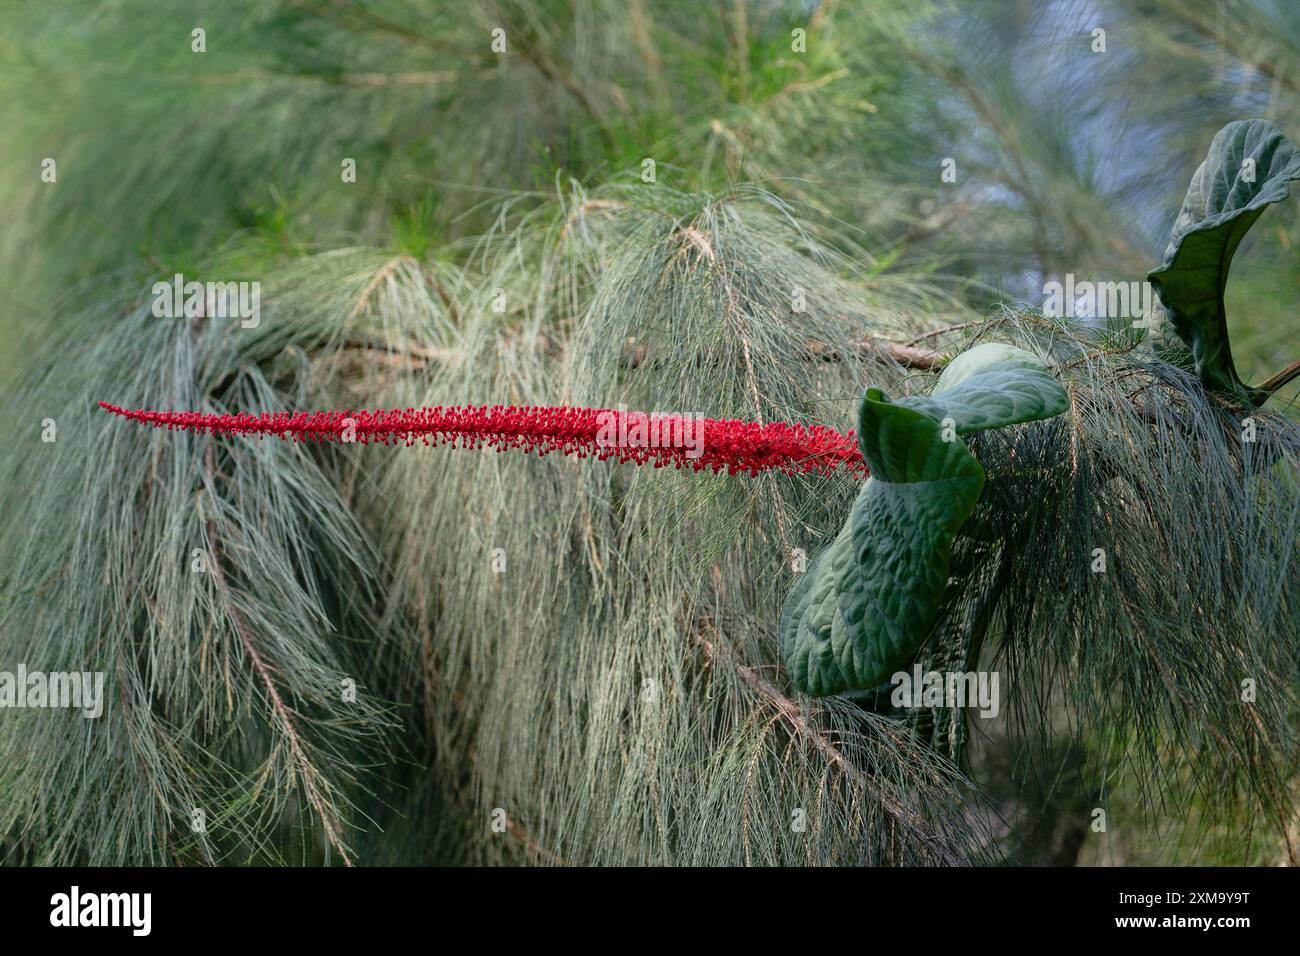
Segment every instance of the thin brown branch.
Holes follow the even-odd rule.
[[[1220,17],[1219,22],[1215,23],[1202,12],[1182,3],[1161,2],[1160,7],[1202,37],[1214,43],[1227,54],[1261,75],[1294,91],[1297,87],[1297,78],[1285,75],[1281,65],[1259,55],[1246,45],[1251,35],[1235,18]]]
[[[663,63],[655,46],[650,20],[645,11],[642,0],[630,0],[628,7],[629,22],[633,40],[646,71],[656,108],[665,113],[670,107],[671,101],[664,75]]]
[[[453,322],[458,325],[461,323],[461,313],[454,299],[435,273],[428,272],[428,281],[446,308]]]
[[[888,358],[906,367],[922,370],[927,370],[943,364],[946,358],[942,352],[918,348],[911,345],[884,340],[872,339],[864,339],[851,345],[856,356],[863,358],[872,356]],[[843,357],[834,348],[823,343],[809,342],[808,346],[810,357],[828,361],[839,361]]]
[[[926,846],[947,865],[961,865],[962,861],[929,832],[923,821],[916,813],[880,787],[862,770],[853,763],[821,732],[812,726],[798,705],[783,694],[754,668],[739,664],[728,649],[714,644],[701,634],[696,634],[695,639],[709,661],[727,667],[741,680],[771,704],[794,733],[807,742],[833,766],[843,773],[849,781],[874,795],[886,812],[918,842]]]
[[[791,97],[819,89],[852,74],[847,68],[840,68],[820,76],[812,80],[794,81],[788,84],[767,100],[765,107],[770,109]]]
[[[405,264],[418,265],[412,257],[405,255],[394,257],[376,272],[362,293],[345,321],[349,323],[356,319],[365,309],[371,297],[376,290],[395,273],[398,268]]]
[[[864,339],[850,345],[849,350],[857,357],[885,357],[903,366],[920,370],[928,370],[943,365],[947,358],[942,352],[927,350],[891,341]],[[844,357],[839,350],[823,342],[807,342],[803,357],[810,360],[839,361]],[[637,368],[646,361],[648,353],[646,344],[629,339],[624,350],[623,363],[626,368]]]
[[[823,0],[823,2],[818,3],[809,19],[808,26],[808,32],[811,33],[818,30],[827,16],[835,5],[835,0]]]
[[[1271,377],[1259,386],[1263,390],[1272,394],[1300,376],[1300,360],[1297,360]]]
[[[461,80],[461,75],[452,71],[418,71],[398,73],[367,72],[344,74],[322,74],[252,69],[246,69],[224,74],[178,75],[169,78],[169,82],[188,83],[203,86],[231,85],[252,82],[284,82],[317,83],[335,86],[372,87],[407,87],[445,85]]]
[[[550,59],[538,49],[527,44],[519,44],[518,49],[521,57],[536,68],[545,78],[562,86],[581,106],[591,119],[602,136],[609,143],[610,137],[602,112],[595,104],[581,84],[571,75]]]
[[[981,326],[987,322],[984,318],[945,326],[925,332],[903,344],[907,346],[914,346],[923,341],[955,331]]]
[[[462,46],[445,41],[440,31],[421,31],[398,21],[388,19],[355,4],[332,5],[320,0],[291,0],[292,4],[314,15],[343,27],[356,27],[385,35],[446,54],[452,54],[468,62],[488,62],[493,55],[482,50]]]
[[[335,848],[346,866],[353,866],[352,857],[342,837],[342,824],[325,794],[319,773],[310,760],[297,727],[297,713],[282,697],[274,676],[274,669],[261,655],[242,616],[237,609],[222,567],[223,550],[214,520],[206,522],[210,565],[214,581],[221,595],[232,624],[249,659],[266,692],[272,711],[287,741],[293,772],[301,781],[305,796],[320,819],[328,839]],[[204,458],[209,483],[213,480],[212,452],[210,446]]]
[[[409,366],[418,369],[426,364],[442,364],[453,365],[464,359],[464,352],[460,349],[426,346],[403,340],[380,341],[364,339],[345,343],[343,347],[347,350],[360,350],[371,354],[378,361],[389,364]]]
[[[525,827],[512,817],[507,816],[507,832],[525,846],[529,853],[554,866],[568,866],[567,862],[541,845],[529,832]]]

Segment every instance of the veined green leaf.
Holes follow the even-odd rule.
[[[878,389],[869,389],[863,399],[859,437],[874,474],[864,485],[842,530],[798,583],[783,612],[782,631],[785,659],[797,686],[814,697],[874,685],[905,662],[932,625],[948,576],[949,559],[954,538],[979,498],[984,483],[984,470],[960,441],[943,442],[940,424],[921,412],[891,402]]]
[[[876,686],[907,662],[932,629],[947,584],[952,546],[981,495],[985,470],[954,433],[1051,417],[1068,407],[1068,396],[1034,355],[1010,346],[989,344],[972,349],[949,364],[931,397],[892,401],[877,388],[867,389],[861,404],[858,433],[860,447],[872,471],[840,533],[795,585],[782,613],[781,630],[783,655],[797,687],[814,697]],[[953,434],[946,436],[945,419],[953,419]]]
[[[1269,393],[1246,386],[1237,375],[1230,351],[1224,296],[1230,263],[1243,237],[1267,206],[1288,197],[1291,182],[1300,177],[1300,153],[1273,123],[1259,119],[1229,123],[1215,136],[1205,160],[1193,176],[1161,266],[1148,275],[1178,342],[1157,326],[1157,353],[1167,360],[1195,370],[1206,388],[1228,393],[1253,405],[1263,404]]]
[[[972,348],[955,359],[943,370],[931,396],[904,398],[900,403],[921,411],[937,421],[951,419],[957,432],[963,433],[1052,417],[1068,408],[1068,396],[1043,364],[1032,354],[1015,347],[998,343],[988,343]]]

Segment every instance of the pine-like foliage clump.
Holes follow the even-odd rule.
[[[105,674],[104,714],[9,708],[0,721],[0,861],[33,864],[336,863],[750,865],[928,865],[1117,861],[1294,863],[1300,674],[1300,429],[1283,390],[1263,411],[1238,409],[1153,353],[1139,329],[1043,316],[1034,288],[1065,272],[1134,280],[1154,266],[1210,123],[1184,101],[1054,114],[1048,93],[1061,78],[1025,52],[1073,36],[1068,11],[1030,14],[1011,1],[871,12],[848,5],[516,2],[472,6],[425,0],[226,2],[208,10],[117,0],[65,31],[20,14],[24,45],[0,47],[8,130],[0,203],[14,225],[0,248],[11,308],[0,332],[24,351],[9,362],[0,459],[0,667]],[[97,404],[210,413],[504,404],[617,408],[851,429],[864,385],[898,396],[928,394],[945,360],[988,340],[1016,344],[1046,361],[1070,398],[1066,414],[970,439],[989,480],[957,547],[937,626],[914,662],[924,670],[999,672],[1002,710],[993,721],[938,706],[902,711],[880,693],[803,697],[782,667],[777,622],[797,574],[839,531],[861,483],[853,474],[747,476],[444,447],[304,443],[146,428],[102,413]],[[259,320],[156,317],[150,287],[180,271],[186,279],[260,282]],[[1255,313],[1233,301],[1248,367],[1292,361],[1277,302]],[[1292,211],[1278,206],[1264,277],[1246,275],[1247,299],[1284,281]],[[1160,146],[1140,187],[1113,160],[1134,128]],[[992,38],[951,49],[955,23]],[[1287,89],[1250,90],[1296,115]],[[39,180],[42,156],[58,159],[58,182]],[[1137,32],[1156,14],[1116,11]],[[194,27],[206,29],[207,53],[191,52]],[[1211,64],[1197,82],[1219,94]],[[1143,56],[1172,71],[1162,47]],[[958,182],[939,175],[955,154]]]

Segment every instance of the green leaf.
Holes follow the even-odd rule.
[[[1068,408],[1068,396],[1044,365],[1033,354],[1009,345],[988,343],[974,347],[950,362],[941,375],[931,396],[904,398],[900,403],[921,411],[937,421],[951,419],[958,434],[1052,417]]]
[[[1180,342],[1174,342],[1157,326],[1157,353],[1167,360],[1195,370],[1205,388],[1228,393],[1249,404],[1260,405],[1268,396],[1268,392],[1246,386],[1236,372],[1230,351],[1224,296],[1230,263],[1243,237],[1267,206],[1288,197],[1291,182],[1300,177],[1300,152],[1273,124],[1262,119],[1229,123],[1215,136],[1206,158],[1194,174],[1161,266],[1147,275]]]
[[[931,397],[892,401],[877,388],[868,388],[861,403],[858,443],[872,471],[839,534],[794,586],[781,619],[782,651],[794,683],[812,697],[875,686],[906,663],[932,630],[947,583],[953,544],[981,495],[985,470],[954,433],[1051,417],[1068,407],[1068,397],[1043,364],[1030,353],[1009,346],[989,344],[972,349],[949,364]],[[946,436],[943,420],[953,418],[953,434]]]
[[[891,402],[876,389],[868,389],[861,408],[860,442],[875,474],[866,481],[838,538],[817,559],[797,584],[786,605],[782,621],[783,652],[794,681],[806,693],[815,696],[874,686],[905,662],[932,625],[948,576],[948,567],[953,541],[980,497],[984,480],[984,470],[961,442],[942,442],[940,425],[925,414]]]

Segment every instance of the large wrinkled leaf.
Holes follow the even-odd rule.
[[[921,411],[937,421],[951,419],[958,434],[1056,416],[1067,408],[1068,399],[1058,382],[1034,355],[1012,346],[989,342],[971,349],[954,359],[943,371],[931,396],[904,398],[900,403]]]
[[[869,389],[863,402],[859,433],[863,450],[873,469],[839,535],[799,581],[786,606],[782,623],[784,656],[796,685],[814,697],[874,685],[903,664],[932,624],[946,583],[952,543],[980,496],[984,479],[983,469],[961,442],[942,442],[940,424],[927,415],[890,401],[876,389]]]
[[[1245,386],[1237,375],[1230,351],[1224,297],[1230,263],[1243,237],[1267,206],[1288,197],[1291,182],[1300,177],[1300,153],[1275,125],[1262,119],[1229,123],[1215,136],[1206,158],[1194,174],[1161,266],[1148,275],[1177,341],[1157,328],[1157,350],[1165,359],[1195,370],[1205,387],[1227,393],[1252,404],[1262,404],[1269,393]]]
[[[803,692],[816,696],[876,686],[907,662],[932,629],[947,584],[952,546],[983,491],[984,469],[955,434],[945,437],[944,419],[951,419],[956,433],[1051,417],[1067,408],[1068,396],[1040,361],[1028,352],[1005,345],[983,345],[952,361],[929,398],[906,398],[894,403],[877,388],[867,389],[861,405],[857,439],[872,471],[838,536],[796,584],[783,611],[781,625],[782,651],[794,682]]]

